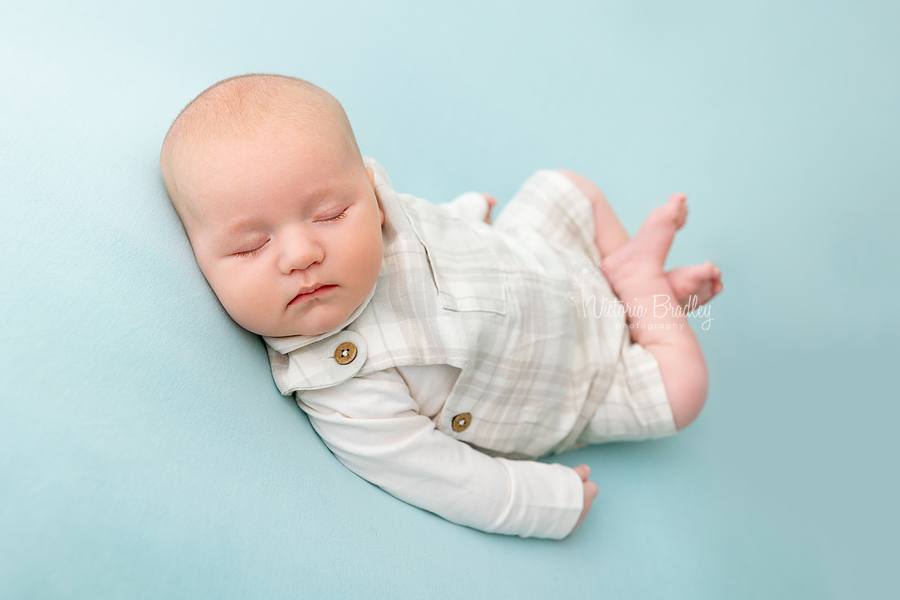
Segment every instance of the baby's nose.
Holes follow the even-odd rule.
[[[317,240],[304,236],[292,236],[284,242],[280,256],[280,270],[285,274],[289,274],[295,270],[305,270],[311,265],[321,261],[324,257],[324,250],[321,244]]]

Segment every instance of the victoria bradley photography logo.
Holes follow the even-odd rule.
[[[651,314],[655,318],[663,318],[667,316],[704,319],[700,325],[702,330],[709,330],[713,321],[710,304],[700,306],[698,296],[690,295],[682,305],[666,294],[652,295],[653,303],[652,307],[640,306],[632,306],[613,295],[608,296],[601,291],[605,289],[613,292],[595,265],[586,258],[569,270],[573,286],[579,293],[567,293],[567,299],[575,305],[580,317],[592,316],[596,318],[625,318],[624,327],[633,328],[639,325],[627,322]],[[640,327],[681,328],[685,324],[641,324]],[[596,290],[601,292],[599,301],[595,294]]]

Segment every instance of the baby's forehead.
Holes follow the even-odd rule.
[[[176,180],[179,187],[180,213],[196,225],[230,227],[234,221],[252,220],[252,213],[264,205],[270,213],[276,213],[279,205],[271,199],[284,196],[292,189],[294,203],[292,210],[302,203],[309,211],[326,202],[330,195],[316,189],[341,185],[352,176],[355,163],[333,136],[325,139],[303,135],[303,128],[295,129],[278,124],[244,135],[235,134],[214,138],[196,136],[183,139],[182,162],[176,165]],[[299,161],[305,162],[310,156],[328,157],[328,168],[323,171],[315,167],[301,167]],[[306,189],[309,182],[309,194],[300,194],[297,190]],[[303,136],[304,142],[295,143],[296,136]],[[296,179],[304,173],[303,185]]]

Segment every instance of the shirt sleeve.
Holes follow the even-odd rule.
[[[571,532],[583,509],[583,484],[577,472],[565,465],[491,457],[439,431],[431,419],[418,413],[418,406],[395,368],[356,378],[330,388],[298,392],[297,403],[307,414],[314,429],[337,458],[350,470],[398,498],[456,523],[489,532],[530,537],[561,539]]]

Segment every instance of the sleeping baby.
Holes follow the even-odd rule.
[[[707,397],[708,373],[698,342],[685,315],[722,290],[721,272],[710,262],[663,272],[668,249],[687,216],[686,196],[677,193],[653,211],[631,240],[600,190],[591,181],[569,170],[535,171],[492,222],[493,196],[472,192],[439,206],[395,190],[381,164],[361,154],[345,113],[336,98],[306,81],[276,75],[249,75],[226,79],[203,92],[179,114],[163,142],[160,163],[168,194],[182,222],[200,268],[225,310],[240,326],[264,338],[277,388],[295,399],[326,446],[347,468],[398,498],[451,521],[488,532],[557,539],[570,535],[584,520],[598,491],[586,464],[575,467],[533,460],[595,443],[665,437],[693,422]]]

